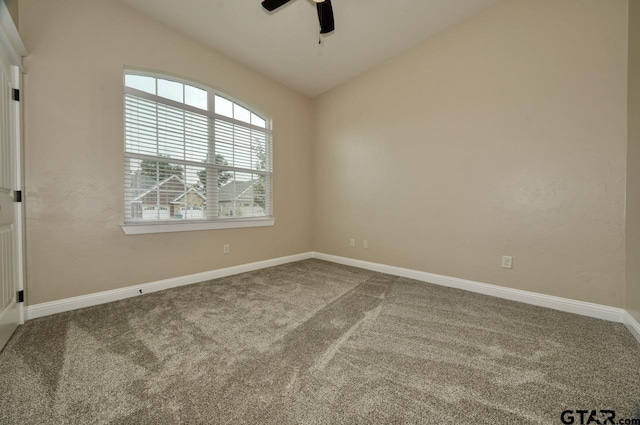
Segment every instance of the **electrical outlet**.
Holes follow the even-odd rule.
[[[368,249],[369,245],[368,244],[368,240],[363,240],[363,247],[364,249]]]
[[[512,269],[512,262],[513,260],[511,256],[502,256],[502,267],[508,269]]]
[[[356,245],[355,239],[351,238],[353,239],[350,239],[350,245],[351,247],[355,247]]]
[[[223,253],[225,254],[229,254],[230,252],[230,246],[229,244],[225,244],[223,247]]]

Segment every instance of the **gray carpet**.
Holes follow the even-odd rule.
[[[560,424],[562,410],[614,409],[619,417],[629,417],[640,403],[640,346],[621,325],[315,260],[309,260],[30,321],[19,329],[0,355],[0,424],[150,424],[299,423]]]

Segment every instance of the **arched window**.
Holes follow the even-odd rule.
[[[212,222],[272,218],[272,143],[271,120],[267,116],[216,91],[198,84],[161,75],[126,69],[124,76],[125,144],[124,178],[125,186],[125,224]],[[237,214],[230,216],[219,212],[239,209]],[[200,214],[184,214],[197,206]]]

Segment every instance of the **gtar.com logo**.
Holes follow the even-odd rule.
[[[568,425],[640,425],[640,419],[616,419],[616,412],[612,410],[566,410],[561,413],[561,423]]]

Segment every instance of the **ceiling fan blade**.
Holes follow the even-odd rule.
[[[326,0],[320,3],[317,3],[317,7],[318,17],[320,24],[320,34],[326,34],[334,31],[335,27],[333,9],[331,4],[331,0]]]
[[[291,0],[264,0],[262,3],[263,8],[270,12],[273,11],[278,8],[289,2]]]

